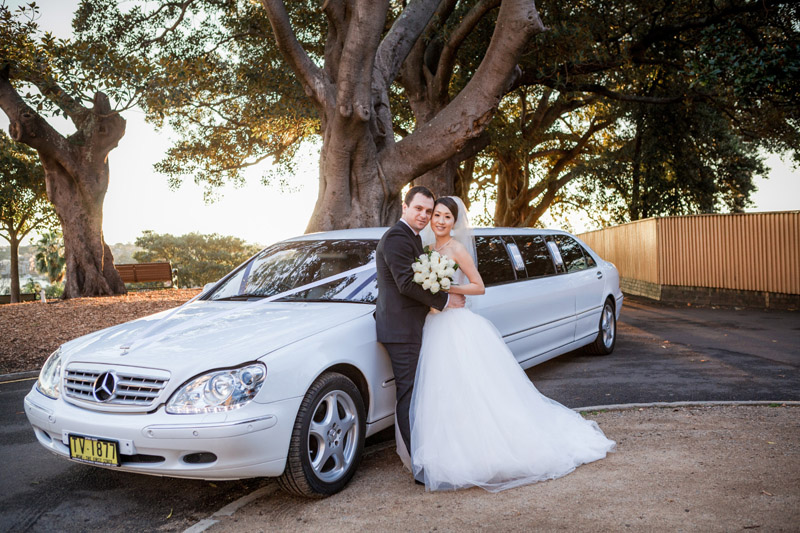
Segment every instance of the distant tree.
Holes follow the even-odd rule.
[[[175,281],[179,287],[197,287],[217,280],[258,251],[260,247],[256,245],[251,245],[236,237],[213,234],[190,233],[182,236],[174,236],[170,234],[158,234],[152,231],[144,231],[134,244],[144,250],[133,253],[134,259],[139,262],[149,262],[168,261],[177,272]]]
[[[593,0],[577,3],[549,3],[542,6],[542,16],[550,28],[522,58],[517,90],[505,97],[487,131],[492,140],[474,162],[474,199],[489,198],[491,210],[482,220],[497,225],[535,225],[544,212],[557,206],[588,209],[619,220],[631,207],[630,216],[674,214],[723,209],[740,210],[748,201],[754,179],[764,171],[757,149],[790,153],[800,162],[800,62],[800,9],[796,2],[735,0],[716,2],[658,0],[640,3],[623,0]],[[644,168],[633,160],[647,166],[648,198],[641,189]],[[619,212],[619,199],[628,204]]]
[[[54,230],[42,234],[36,244],[36,253],[34,256],[34,261],[35,267],[38,272],[47,276],[51,284],[61,282],[64,278],[66,262],[64,251],[64,246],[63,237],[60,231]]]
[[[101,43],[90,45],[57,39],[51,33],[42,33],[37,23],[38,7],[33,3],[13,9],[2,2],[0,6],[0,107],[9,118],[11,138],[35,149],[44,168],[42,183],[46,182],[49,199],[55,207],[64,234],[66,259],[65,298],[125,293],[125,287],[113,263],[111,250],[104,241],[102,229],[102,208],[109,181],[108,153],[115,148],[125,132],[125,121],[119,113],[135,105],[146,82],[142,69],[137,70],[135,57],[116,57],[113,50]],[[48,119],[61,114],[72,122],[75,132],[70,135],[59,134]]]
[[[20,302],[19,257],[19,244],[32,231],[57,227],[58,221],[54,210],[47,198],[43,170],[37,159],[35,152],[29,148],[10,139],[4,132],[0,132],[0,236],[10,243],[10,252],[11,302]]]

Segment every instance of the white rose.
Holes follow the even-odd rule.
[[[431,286],[431,281],[428,279],[426,279],[422,284],[422,288],[426,290],[430,288]]]
[[[413,278],[414,282],[419,284],[423,283],[426,278],[425,277],[421,272],[416,272],[418,273],[415,273]]]
[[[455,260],[449,259],[448,258],[447,265],[450,268],[454,268],[456,264]]]
[[[431,261],[438,260],[441,256],[437,251],[433,251],[430,255]]]
[[[450,287],[450,279],[448,278],[444,278],[440,281],[440,285],[443,290],[448,290]]]
[[[435,264],[431,266],[431,272],[437,274],[437,276],[441,276],[445,269],[444,264],[443,266],[440,262],[439,264]]]
[[[429,283],[433,283],[438,281],[438,277],[436,273],[435,272],[431,272],[427,279],[431,282]]]
[[[412,263],[412,270],[415,272],[422,272],[423,267],[421,263],[419,262],[416,262]]]
[[[455,272],[455,270],[451,267],[447,267],[444,271],[443,275],[451,278],[454,276]]]
[[[434,294],[436,294],[440,289],[440,285],[438,282],[434,282],[431,284],[430,291]]]

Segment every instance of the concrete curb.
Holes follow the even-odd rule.
[[[242,507],[259,498],[269,495],[277,490],[277,485],[273,484],[256,490],[228,504],[209,517],[198,522],[184,531],[184,533],[201,533],[208,529],[218,522],[220,518],[231,516]]]
[[[0,384],[12,382],[21,380],[25,379],[38,377],[40,371],[27,371],[0,375]]]
[[[575,412],[598,411],[613,411],[646,408],[694,407],[713,406],[758,406],[783,405],[800,406],[800,401],[793,401],[788,401],[688,401],[666,402],[637,403],[621,404],[613,404],[573,408]]]

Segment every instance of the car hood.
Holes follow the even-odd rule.
[[[65,364],[80,362],[143,367],[167,370],[176,375],[232,366],[257,359],[275,350],[372,312],[372,305],[344,303],[223,302],[196,301],[176,310],[170,310],[102,330],[66,343],[62,347],[62,357]]]

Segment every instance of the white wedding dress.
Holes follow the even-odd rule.
[[[566,475],[580,465],[600,459],[615,448],[615,442],[606,437],[595,422],[583,419],[579,414],[539,393],[519,365],[494,326],[489,321],[466,308],[429,313],[424,326],[422,345],[410,410],[411,424],[411,464],[416,479],[424,480],[427,490],[448,490],[477,486],[493,492]],[[468,283],[461,271],[457,271],[456,283]]]

